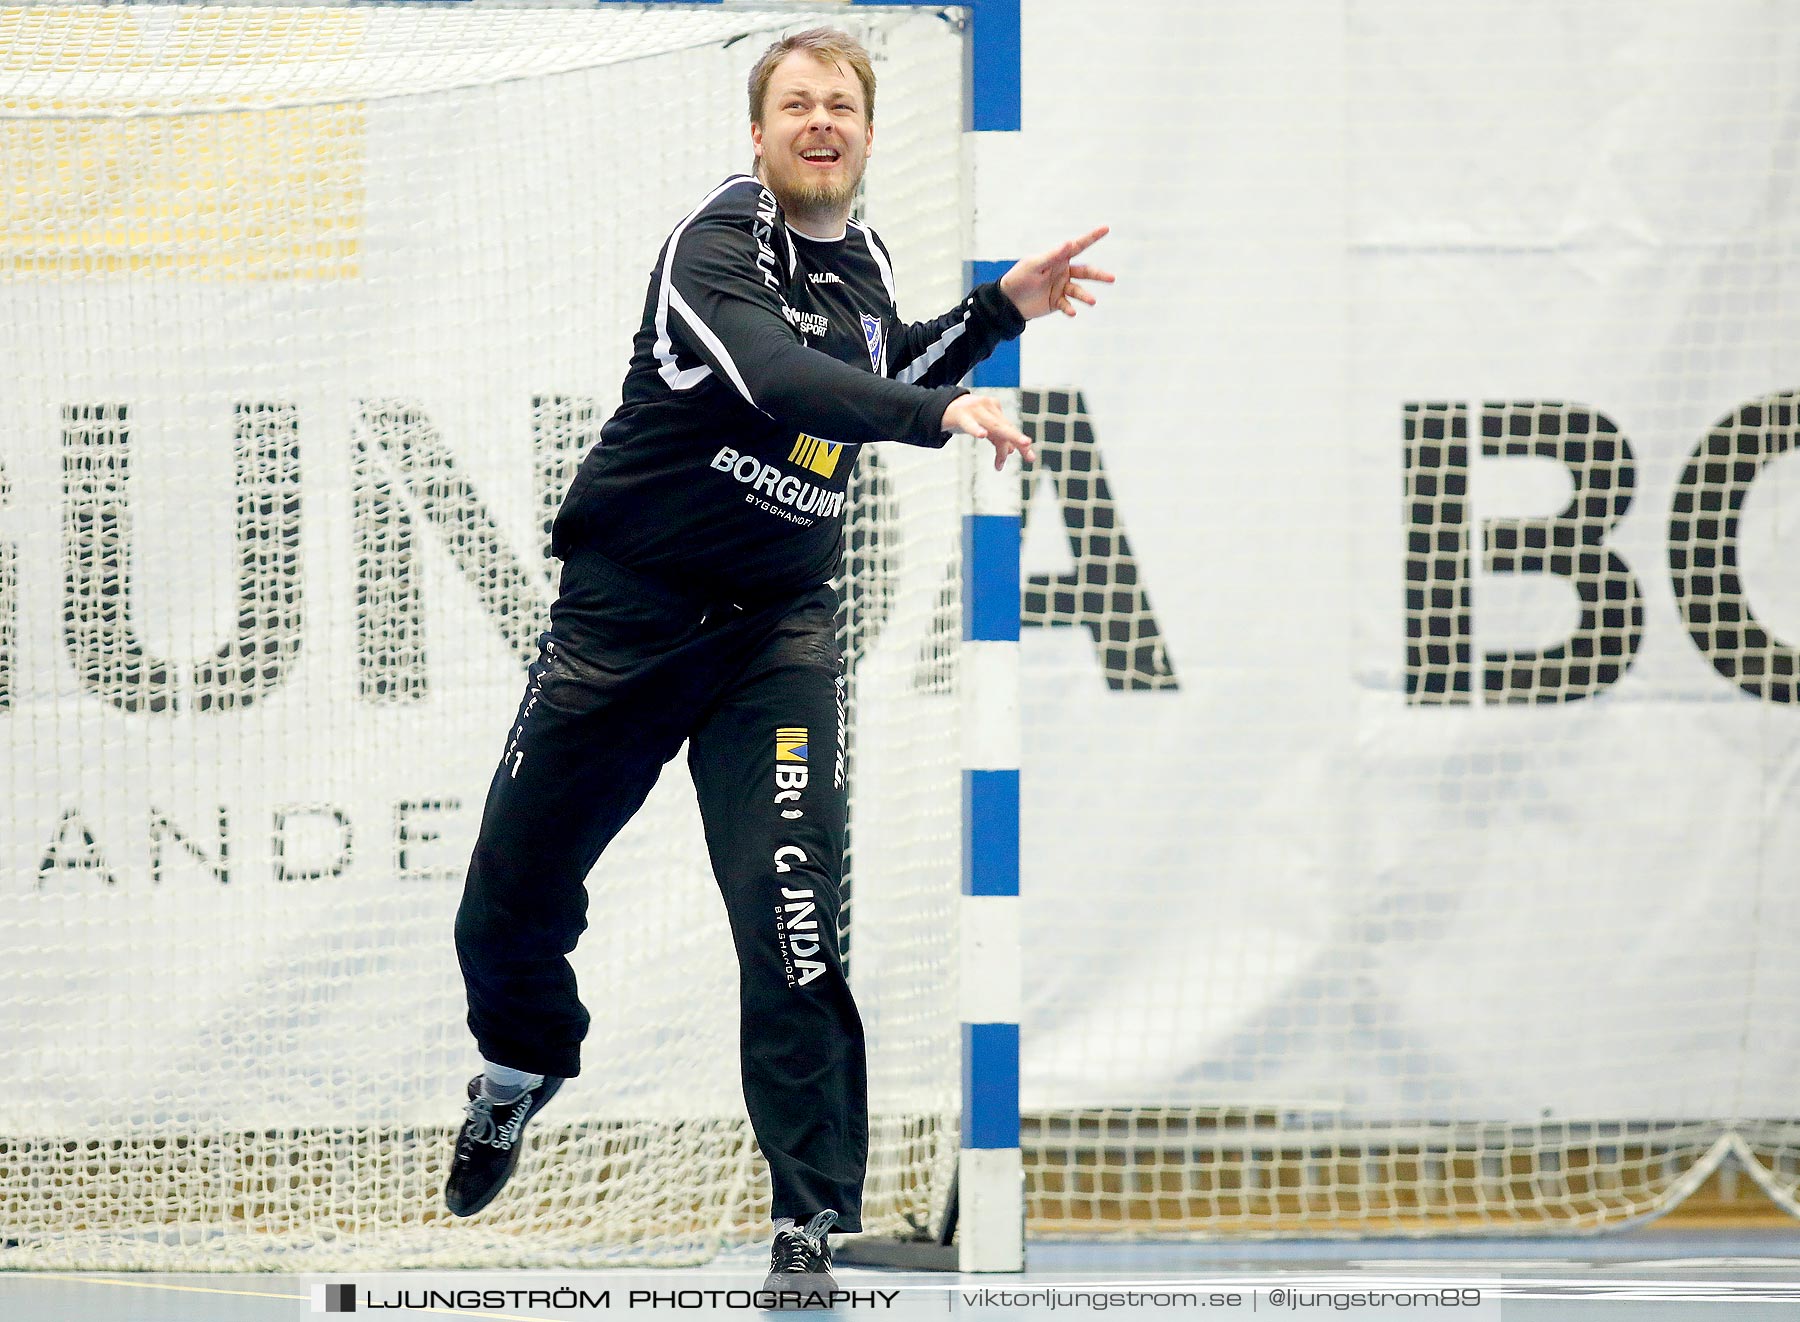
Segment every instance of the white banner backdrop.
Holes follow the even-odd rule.
[[[1092,618],[1154,619],[1159,646],[1108,669],[1085,626],[1025,632],[1026,1106],[1271,1105],[1366,1117],[1555,1118],[1782,1114],[1800,1076],[1800,898],[1790,884],[1800,714],[1724,679],[1691,640],[1670,579],[1670,515],[1690,452],[1746,402],[1800,387],[1794,152],[1800,21],[1765,3],[1221,6],[1145,0],[1111,26],[1077,0],[1032,0],[1025,9],[1025,131],[978,141],[977,257],[1018,256],[1105,220],[1116,230],[1094,254],[1121,275],[1096,311],[1027,332],[1022,384],[1068,426],[1061,485],[1039,477],[1024,550],[1055,617],[1054,578],[1127,567],[1121,543],[1086,540],[1101,526],[1129,538],[1133,584]],[[481,113],[389,103],[332,130],[344,156],[296,177],[354,179],[371,322],[349,343],[314,285],[204,274],[145,300],[115,274],[86,281],[74,323],[42,317],[33,281],[6,284],[0,344],[17,380],[0,398],[0,550],[15,568],[5,797],[31,829],[0,842],[10,878],[7,1059],[67,1103],[71,1127],[147,1115],[209,1121],[207,1097],[256,1098],[253,1125],[370,1107],[440,1119],[468,1062],[448,936],[452,892],[514,694],[472,716],[459,686],[517,664],[487,606],[421,516],[415,536],[431,605],[480,625],[429,641],[433,691],[420,707],[360,706],[346,826],[301,774],[340,755],[310,721],[359,689],[349,490],[360,399],[426,400],[462,471],[534,574],[533,392],[611,397],[651,251],[696,190],[738,165],[740,46],[627,95],[594,91],[558,157],[509,158],[496,127],[542,119],[530,85],[480,94]],[[305,475],[345,495],[303,505],[308,641],[278,696],[133,744],[124,711],[78,695],[64,654],[61,405],[133,403],[135,596],[145,651],[170,656],[177,636],[230,637],[237,614],[231,409],[242,400],[296,405]],[[1641,593],[1642,632],[1624,677],[1578,702],[1487,704],[1482,653],[1553,645],[1578,627],[1568,581],[1483,567],[1484,520],[1552,516],[1571,499],[1570,467],[1554,458],[1469,454],[1463,516],[1435,497],[1431,525],[1468,549],[1469,703],[1408,702],[1408,405],[1465,405],[1477,437],[1487,401],[1603,413],[1632,447],[1631,505],[1602,536]],[[718,135],[663,172],[672,211],[608,209],[604,242],[585,229],[584,200],[611,186],[616,121],[687,85],[717,97]],[[1753,481],[1739,526],[1744,594],[1774,636],[1800,640],[1793,458],[1773,458]],[[677,1046],[711,1067],[705,1101],[736,1105],[717,1012],[690,1034],[646,1011],[602,1030],[609,1072],[582,1087],[654,1093]],[[913,183],[890,133],[872,166],[871,216],[894,243],[923,228],[933,284],[901,292],[908,312],[943,307],[958,218]],[[590,937],[582,956],[655,982],[654,1005],[694,1002],[696,988],[632,936],[632,892],[617,890],[613,945]],[[690,835],[643,838],[644,873],[675,878],[664,913],[714,905]],[[708,974],[707,1005],[731,1001],[723,931],[667,921],[657,939]],[[456,244],[513,225],[499,197],[548,218],[556,243],[472,256]],[[305,753],[276,769],[212,754],[254,724]],[[922,141],[943,141],[948,91],[928,79],[907,118]],[[525,288],[501,341],[456,329]],[[232,883],[216,884],[225,833],[199,808],[231,801]],[[597,286],[626,291],[608,318],[587,322]],[[1077,548],[1054,517],[1065,503],[1089,520]],[[158,809],[168,881],[149,891]],[[424,952],[396,969],[389,936],[401,930]],[[385,750],[423,733],[425,751],[397,767]],[[334,1043],[374,1042],[347,1065]]]
[[[1026,1111],[1092,1106],[1243,1106],[1372,1119],[1737,1118],[1791,1113],[1800,1067],[1800,908],[1789,874],[1800,837],[1800,707],[1721,675],[1683,618],[1670,549],[1723,558],[1728,527],[1671,529],[1679,495],[1740,504],[1741,591],[1692,628],[1716,656],[1733,650],[1729,608],[1747,600],[1770,635],[1769,662],[1800,640],[1800,459],[1783,457],[1794,423],[1739,410],[1800,386],[1800,215],[1795,209],[1800,17],[1764,3],[1214,6],[1139,4],[1130,23],[1099,29],[1083,3],[1026,5],[1024,132],[980,144],[978,257],[1016,256],[1102,221],[1115,230],[1094,254],[1121,277],[1092,314],[1027,332],[1022,386],[1081,394],[1099,484],[1037,478],[1026,536],[1026,574],[1124,582],[1122,544],[1091,537],[1103,524],[1122,534],[1170,671],[1114,674],[1085,627],[1025,630]],[[1500,520],[1547,520],[1571,505],[1580,468],[1582,499],[1548,545],[1594,556],[1601,614],[1584,633],[1572,580],[1485,562]],[[1485,690],[1486,653],[1584,646],[1629,668],[1583,698],[1565,666],[1533,703]],[[1406,439],[1409,406],[1463,404],[1467,458]],[[1408,696],[1408,627],[1435,613],[1449,649]],[[1569,448],[1569,431],[1611,423],[1630,451]],[[1421,573],[1467,561],[1460,581],[1408,581],[1409,535],[1422,535]],[[1047,53],[1080,47],[1085,73],[1073,93]],[[1725,468],[1683,472],[1719,425]],[[1084,512],[1080,538],[1056,518],[1059,503]],[[1100,623],[1129,628],[1126,591]],[[1049,168],[1074,187],[1033,189]],[[1441,679],[1456,701],[1420,700]],[[1409,415],[1457,424],[1446,406]],[[1483,417],[1503,432],[1484,455]]]

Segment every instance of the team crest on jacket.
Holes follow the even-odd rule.
[[[879,318],[863,312],[860,316],[866,343],[870,356],[873,371],[878,375],[882,373],[883,335],[882,324]]]

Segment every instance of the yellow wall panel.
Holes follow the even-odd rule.
[[[272,77],[247,98],[235,83],[228,104],[283,97],[282,71],[345,58],[357,49],[362,15],[337,11],[191,11],[159,24],[124,9],[0,10],[0,73],[94,74],[91,86],[72,78],[51,97],[0,94],[0,275],[151,273],[215,278],[330,279],[357,275],[363,218],[366,112],[360,103],[254,109],[211,109],[205,85],[194,85],[193,70],[269,66]]]

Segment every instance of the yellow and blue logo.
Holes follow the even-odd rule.
[[[808,746],[808,732],[806,728],[779,728],[776,732],[776,762],[803,763],[807,762]]]
[[[843,443],[834,443],[802,433],[798,437],[788,457],[789,461],[827,478],[833,476],[843,447]]]

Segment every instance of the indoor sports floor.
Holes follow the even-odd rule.
[[[1286,1316],[1295,1318],[1426,1319],[1634,1322],[1638,1319],[1800,1319],[1800,1225],[1702,1231],[1652,1225],[1630,1233],[1596,1238],[1237,1242],[1032,1242],[1025,1274],[955,1278],[842,1267],[840,1286],[865,1296],[838,1310],[838,1316],[1020,1318],[1106,1314],[1129,1318]],[[746,1249],[704,1268],[670,1271],[341,1273],[334,1279],[355,1284],[365,1313],[476,1318],[757,1316],[741,1299],[761,1282],[762,1252]],[[174,1275],[93,1272],[0,1274],[0,1318],[10,1322],[258,1322],[313,1317],[326,1311],[313,1289],[332,1278],[271,1275]],[[532,1291],[609,1292],[607,1307],[546,1308],[522,1295]],[[467,1291],[519,1293],[518,1301],[487,1308]]]

